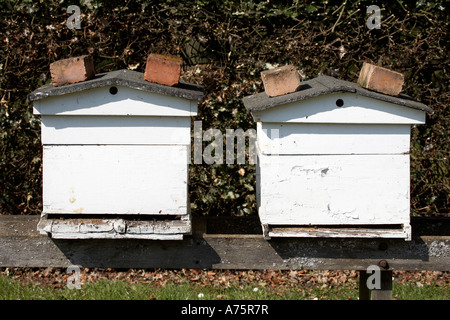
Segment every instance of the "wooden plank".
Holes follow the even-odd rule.
[[[352,93],[336,93],[285,104],[261,111],[253,110],[252,115],[256,122],[266,122],[315,123],[332,123],[355,124],[421,124],[425,123],[425,113],[422,111],[390,103],[367,97],[356,95]],[[335,102],[340,98],[344,103],[342,107],[338,107]]]
[[[126,239],[63,240],[51,239],[38,233],[36,229],[39,216],[0,216],[0,267],[65,267],[76,265],[92,268],[195,268],[218,269],[266,269],[283,270],[287,269],[352,270],[364,270],[371,265],[378,265],[380,260],[387,260],[391,270],[429,270],[450,271],[450,219],[412,220],[413,240],[408,242],[401,239],[365,239],[285,238],[264,240],[257,217],[242,219],[194,219],[193,235],[177,241]],[[230,230],[239,230],[239,234],[226,234],[208,233],[208,229],[223,232]],[[246,225],[251,227],[243,234]]]
[[[402,239],[409,238],[410,233],[409,224],[407,230],[403,228],[381,228],[382,226],[378,228],[356,228],[349,227],[345,228],[305,227],[269,227],[267,237],[308,237],[331,238],[398,238]]]
[[[259,148],[263,154],[303,154],[307,155],[332,154],[396,154],[409,153],[410,143],[410,125],[380,125],[376,124],[372,125],[350,124],[329,124],[265,123],[257,122],[257,136]]]
[[[134,234],[124,233],[124,234],[100,232],[96,233],[86,233],[72,232],[74,233],[66,232],[61,232],[52,234],[52,239],[62,239],[69,240],[85,239],[89,240],[98,239],[113,239],[117,240],[121,239],[132,239],[155,240],[183,240],[183,234],[179,234],[175,233],[171,234],[160,234],[156,233],[138,234]]]
[[[83,145],[90,144],[120,144],[133,145],[152,144],[175,145],[190,145],[190,118],[186,117],[166,117],[148,116],[142,117],[122,116],[44,116],[41,117],[41,132],[42,142],[44,145],[53,144],[68,145],[75,144]]]
[[[41,217],[38,226],[38,230],[43,234],[47,234],[54,239],[141,239],[164,240],[181,240],[184,234],[191,234],[191,223],[190,219],[184,220],[177,219],[169,220],[158,220],[154,219],[148,220],[143,220],[115,218],[116,219],[108,218],[49,218],[45,215]]]
[[[118,92],[113,95],[109,92],[109,86],[98,88],[67,94],[63,96],[54,96],[41,100],[35,101],[33,105],[33,110],[34,114],[47,115],[93,115],[103,116],[107,115],[124,116],[183,116],[188,117],[197,115],[197,103],[181,98],[138,90],[121,86],[117,86]]]
[[[44,146],[43,159],[43,208],[45,214],[142,214],[165,215],[187,215],[188,146],[112,145],[88,145],[84,146],[74,145],[52,145]]]

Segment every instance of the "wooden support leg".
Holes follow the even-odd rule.
[[[381,278],[381,284],[380,289],[374,289],[373,288],[371,297],[372,296],[371,300],[392,300],[392,270],[382,270],[380,274]]]
[[[359,270],[359,300],[392,300],[392,270],[380,270],[380,285],[379,290],[375,288],[371,290],[367,287],[367,281],[371,274],[364,270]]]
[[[367,280],[369,276],[369,274],[364,270],[360,270],[359,273],[359,300],[370,300],[370,296],[371,296],[370,290],[367,286]]]

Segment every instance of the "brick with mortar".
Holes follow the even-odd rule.
[[[93,57],[89,55],[84,55],[82,56],[59,60],[50,64],[50,70],[52,82],[55,87],[79,82],[91,79],[95,76],[95,71],[94,66]]]
[[[180,76],[182,64],[182,59],[179,57],[170,55],[150,54],[147,59],[147,62],[144,77],[145,80],[151,82],[169,86],[173,86],[178,84]]]
[[[357,82],[359,84],[363,87],[372,90],[382,93],[395,96],[399,94],[402,91],[402,87],[404,82],[404,78],[403,74],[388,69],[364,62],[363,66],[360,72]]]
[[[300,76],[295,66],[289,65],[279,67],[261,72],[261,76],[266,93],[269,97],[273,97],[282,95],[290,93],[297,91],[300,86]]]

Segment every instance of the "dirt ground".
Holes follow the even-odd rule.
[[[282,286],[287,287],[295,287],[305,285],[318,286],[322,288],[329,288],[348,283],[358,284],[359,272],[355,271],[318,271],[306,270],[292,271],[266,270],[262,271],[250,270],[210,270],[188,269],[175,270],[161,269],[130,269],[126,270],[106,269],[91,269],[85,268],[80,270],[81,285],[90,282],[94,283],[104,279],[126,281],[130,283],[153,283],[160,286],[170,283],[179,283],[188,281],[204,286],[226,286],[235,284],[239,285],[262,282],[274,287]],[[62,288],[66,286],[67,280],[70,275],[65,268],[0,268],[0,274],[11,276],[22,283],[35,283],[56,288]],[[440,286],[450,283],[450,273],[437,271],[393,271],[394,282],[403,284],[408,283],[415,284],[420,287],[426,284],[434,284]]]

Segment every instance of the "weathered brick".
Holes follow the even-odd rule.
[[[84,55],[82,56],[59,60],[50,64],[50,70],[53,86],[60,86],[75,83],[91,79],[95,76],[95,71],[94,66],[93,57],[89,55]]]
[[[287,65],[285,66],[279,67],[261,72],[261,76],[265,90],[266,94],[270,97],[278,96],[290,93],[297,91],[301,83],[300,76],[295,66],[291,65]]]
[[[156,83],[169,86],[173,86],[178,84],[181,72],[182,63],[182,59],[179,57],[170,55],[150,54],[147,59],[146,67],[144,77],[145,80]]]
[[[361,69],[357,83],[361,85],[362,87],[382,93],[395,96],[399,94],[402,90],[402,87],[404,82],[404,78],[403,74],[388,69],[364,62],[362,69]]]

